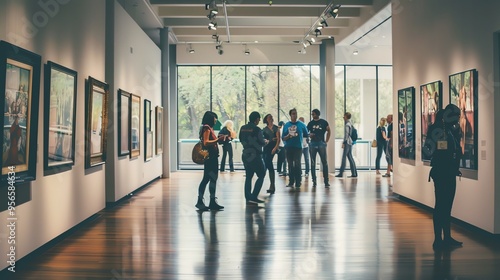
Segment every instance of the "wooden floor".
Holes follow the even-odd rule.
[[[244,177],[242,172],[220,173],[217,194],[220,204],[225,206],[224,211],[199,213],[195,210],[197,188],[203,173],[195,171],[172,173],[172,178],[157,181],[118,206],[101,211],[100,216],[60,242],[18,267],[13,279],[204,279],[457,279],[500,279],[500,248],[499,243],[477,232],[453,226],[452,233],[456,239],[464,242],[463,248],[435,254],[432,248],[433,234],[431,213],[399,200],[391,193],[391,179],[382,178],[371,172],[360,172],[358,179],[340,179],[331,177],[332,188],[326,190],[321,182],[315,190],[310,180],[303,183],[300,193],[286,188],[283,177],[278,178],[277,192],[260,208],[245,205],[243,194]],[[269,184],[267,177],[260,197],[266,197],[265,191]]]

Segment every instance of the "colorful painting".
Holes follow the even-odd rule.
[[[430,83],[420,86],[421,100],[421,144],[423,148],[427,137],[427,132],[429,127],[434,123],[436,116],[437,112],[442,109],[442,81],[438,81]],[[432,156],[424,149],[422,149],[422,161],[429,162]]]
[[[399,157],[402,158],[413,160],[415,159],[415,135],[414,131],[415,123],[414,117],[415,105],[415,90],[414,86],[409,88],[403,89],[398,91],[398,125],[397,123],[398,131],[398,143]]]

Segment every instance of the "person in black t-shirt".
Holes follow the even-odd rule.
[[[239,138],[243,146],[242,159],[246,173],[245,186],[244,193],[245,191],[245,198],[248,204],[264,203],[264,201],[258,199],[258,196],[262,187],[265,175],[265,169],[262,155],[263,151],[262,149],[267,143],[264,137],[261,129],[257,126],[260,121],[260,113],[253,111],[249,117],[249,123],[241,127],[239,135]],[[257,179],[253,191],[251,189],[252,179],[254,174],[257,174]]]
[[[331,135],[329,125],[327,121],[319,118],[321,112],[317,109],[313,109],[311,113],[313,119],[308,123],[307,128],[310,134],[310,141],[309,146],[311,162],[311,172],[313,184],[313,187],[316,187],[317,183],[316,176],[316,156],[319,152],[319,154],[323,169],[323,174],[325,186],[327,188],[330,186],[329,181],[329,177],[328,168],[326,147]]]
[[[219,135],[225,135],[227,136],[223,142],[221,143],[223,150],[223,154],[220,165],[220,171],[224,173],[225,169],[226,157],[228,156],[229,165],[230,169],[230,172],[234,172],[233,154],[233,150],[231,142],[236,137],[236,133],[233,128],[233,122],[230,120],[228,120],[224,122],[223,126],[224,127],[220,130]]]

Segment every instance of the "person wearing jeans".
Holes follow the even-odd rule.
[[[324,181],[325,186],[327,189],[330,185],[329,182],[329,178],[327,158],[327,143],[330,138],[330,129],[329,125],[327,121],[319,118],[321,112],[317,109],[313,109],[311,115],[313,119],[308,123],[307,128],[310,134],[310,139],[309,148],[311,160],[311,172],[313,184],[313,187],[316,187],[317,183],[316,174],[316,155],[319,154],[319,155],[323,169],[322,170]]]
[[[354,159],[352,155],[352,151],[353,141],[351,135],[353,127],[350,120],[352,115],[348,112],[346,112],[343,117],[345,122],[344,139],[342,146],[343,149],[343,153],[341,165],[339,172],[335,177],[343,177],[343,173],[345,169],[346,163],[346,158],[348,159],[350,164],[351,174],[350,178],[356,178],[358,174],[357,175],[357,171]]]
[[[301,168],[302,146],[303,141],[304,137],[309,137],[306,125],[304,123],[297,120],[297,110],[294,108],[289,111],[290,117],[290,121],[286,123],[284,127],[283,132],[282,140],[285,141],[286,156],[287,158],[289,169],[289,182],[288,187],[293,187],[294,183],[297,189],[299,189],[301,185]]]
[[[305,165],[305,176],[307,177],[309,173],[310,167],[310,161],[309,142],[309,137],[305,138],[303,138],[303,146],[302,153],[304,157]],[[305,120],[302,116],[298,119],[303,123],[305,124]]]

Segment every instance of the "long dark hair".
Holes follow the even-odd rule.
[[[217,114],[211,111],[206,111],[203,117],[202,121],[202,125],[208,125],[211,127],[213,127],[215,125],[216,121],[215,119],[218,119]]]

